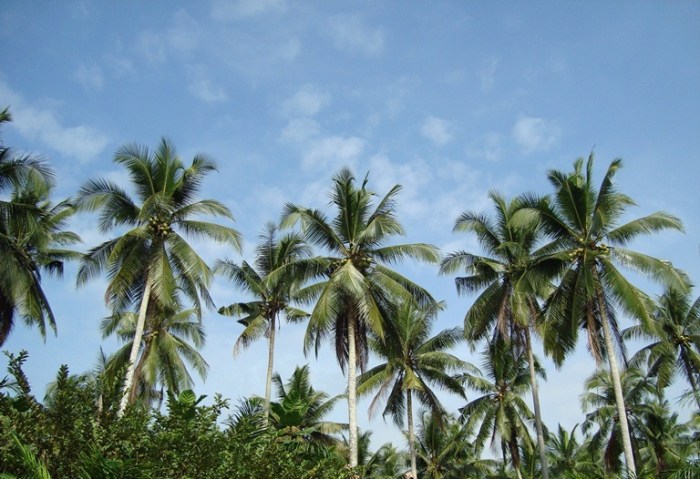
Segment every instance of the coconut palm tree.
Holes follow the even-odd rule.
[[[121,186],[104,179],[90,180],[81,187],[78,197],[79,206],[86,211],[100,211],[98,226],[103,233],[118,230],[117,236],[91,249],[83,258],[77,280],[80,285],[105,271],[109,280],[106,295],[107,304],[116,313],[138,310],[133,342],[128,361],[123,395],[119,410],[121,415],[132,396],[133,379],[149,306],[153,300],[164,310],[176,310],[173,303],[178,301],[176,291],[180,291],[200,318],[202,302],[207,305],[213,304],[208,291],[212,271],[181,233],[196,238],[206,238],[229,244],[240,250],[240,236],[234,229],[210,222],[192,219],[198,215],[216,216],[233,219],[229,209],[219,202],[212,200],[197,200],[196,195],[206,174],[215,170],[215,163],[205,155],[196,155],[189,167],[185,166],[168,140],[163,139],[153,152],[139,145],[125,145],[117,151],[113,160],[127,169],[139,202],[135,202]]]
[[[348,428],[346,424],[325,421],[323,418],[332,411],[336,403],[342,396],[329,397],[326,393],[314,389],[311,384],[309,367],[306,365],[302,367],[297,367],[285,385],[278,373],[273,377],[278,399],[270,403],[270,415],[271,425],[275,428],[290,436],[304,440],[327,445],[333,445],[338,443],[338,439],[332,436]]]
[[[646,402],[642,418],[639,424],[639,433],[642,440],[639,452],[642,462],[647,465],[647,469],[653,469],[654,477],[666,477],[673,471],[677,470],[689,462],[692,457],[692,450],[685,435],[689,429],[688,424],[678,423],[678,414],[670,412],[672,406],[665,400]]]
[[[203,325],[197,318],[197,312],[193,309],[166,310],[159,308],[156,302],[151,301],[144,326],[142,342],[134,371],[133,386],[128,400],[132,403],[139,399],[148,406],[155,399],[163,399],[162,389],[158,392],[158,386],[175,395],[195,385],[187,367],[188,362],[203,380],[207,377],[208,364],[197,350],[204,346],[205,336]],[[112,378],[126,370],[133,345],[138,317],[137,313],[132,312],[112,315],[104,320],[100,326],[104,337],[117,334],[124,345],[109,358],[106,365],[106,374]]]
[[[442,331],[434,336],[430,337],[430,330],[438,309],[434,307],[428,310],[421,309],[408,301],[398,307],[383,338],[371,338],[369,344],[372,351],[380,358],[387,361],[363,373],[358,379],[358,395],[362,396],[377,391],[370,405],[370,416],[374,413],[382,401],[386,398],[383,416],[389,415],[399,427],[403,428],[405,415],[407,422],[412,478],[418,479],[416,456],[413,401],[414,397],[437,417],[443,412],[443,407],[434,391],[435,388],[445,389],[464,397],[463,388],[457,378],[449,373],[463,372],[471,366],[447,351],[456,345],[463,337],[463,330],[456,328]]]
[[[520,355],[514,356],[509,341],[499,340],[487,344],[482,355],[483,359],[482,366],[485,374],[474,374],[468,373],[462,376],[467,387],[482,395],[460,408],[462,419],[468,429],[477,431],[474,441],[479,454],[488,440],[493,448],[499,440],[504,462],[508,456],[518,479],[522,479],[520,447],[532,452],[533,446],[527,425],[533,418],[533,414],[522,397],[530,387],[530,379],[526,361]],[[536,368],[541,376],[545,374],[536,362]]]
[[[52,206],[50,198],[53,187],[53,174],[45,162],[30,155],[19,155],[3,143],[0,136],[0,254],[3,259],[3,266],[0,270],[0,347],[6,341],[18,315],[29,325],[36,325],[44,339],[46,335],[46,322],[56,332],[55,318],[41,285],[41,273],[45,271],[58,276],[62,275],[64,261],[74,259],[77,254],[64,248],[80,241],[79,237],[71,232],[65,231],[66,221],[74,211],[68,200]],[[0,126],[12,120],[9,109],[0,110]]]
[[[68,220],[76,212],[69,199],[53,205],[50,198],[53,187],[43,176],[32,172],[23,178],[21,182],[13,186],[10,201],[0,207],[0,246],[3,256],[3,267],[0,273],[0,346],[4,343],[13,327],[15,315],[20,315],[27,325],[36,326],[42,337],[46,337],[47,324],[56,333],[55,317],[41,283],[43,271],[61,278],[65,261],[78,260],[82,256],[68,247],[81,241],[78,235],[66,229]]]
[[[559,366],[576,344],[579,330],[586,330],[589,348],[598,365],[607,357],[614,384],[627,469],[634,476],[636,471],[615,349],[615,340],[619,335],[615,312],[619,310],[643,322],[651,321],[649,298],[623,275],[618,266],[624,266],[683,291],[687,290],[687,278],[669,263],[629,249],[624,246],[637,237],[665,230],[682,230],[680,219],[666,213],[660,212],[632,220],[622,225],[618,223],[634,203],[631,198],[616,190],[613,180],[622,163],[619,159],[611,162],[599,187],[595,187],[593,176],[593,155],[584,167],[583,159],[576,160],[572,173],[550,170],[547,177],[555,190],[553,199],[531,199],[545,233],[553,240],[547,247],[551,253],[542,257],[561,261],[560,283],[546,302],[545,333],[545,348]]]
[[[533,350],[530,331],[535,328],[535,322],[540,316],[539,296],[546,294],[550,278],[556,273],[557,261],[537,260],[539,253],[534,249],[542,234],[537,221],[513,221],[525,205],[520,198],[508,202],[496,192],[491,192],[489,196],[495,208],[495,219],[476,212],[464,212],[455,223],[454,231],[474,233],[488,256],[481,256],[465,251],[458,251],[447,255],[442,262],[440,272],[444,274],[463,269],[471,276],[455,278],[457,290],[460,294],[482,291],[466,313],[464,327],[468,340],[474,344],[483,338],[490,337],[494,340],[501,336],[524,350],[528,358],[542,479],[548,479],[548,468]]]
[[[657,386],[662,389],[668,387],[675,377],[680,372],[690,384],[692,395],[700,410],[700,389],[698,385],[700,378],[700,296],[692,303],[689,295],[669,288],[660,296],[651,322],[632,326],[623,332],[623,338],[636,338],[654,341],[636,353],[632,360],[632,364],[639,365],[645,363],[651,375],[656,378]]]
[[[263,335],[268,339],[268,356],[264,410],[269,412],[274,362],[275,337],[281,314],[291,321],[296,321],[309,316],[306,312],[291,306],[294,292],[299,287],[298,280],[289,268],[278,275],[272,275],[281,268],[299,259],[310,256],[310,250],[301,237],[295,233],[289,233],[280,238],[276,226],[268,222],[257,247],[254,267],[245,261],[239,265],[229,260],[216,262],[215,271],[231,279],[236,286],[256,297],[254,301],[234,303],[219,309],[219,314],[241,318],[238,320],[245,328],[235,343],[234,355]]]
[[[457,479],[467,477],[482,477],[493,470],[497,466],[497,461],[486,459],[481,459],[473,443],[470,439],[471,432],[451,416],[440,412],[438,417],[427,410],[423,410],[419,416],[417,431],[417,442],[418,468],[423,477],[427,479]]]
[[[386,443],[381,446],[373,453],[368,455],[366,460],[360,461],[363,469],[363,477],[370,479],[395,479],[403,474],[406,470],[407,458],[405,452],[399,450],[390,443]],[[368,438],[372,434],[368,431],[363,434]]]
[[[587,433],[597,427],[595,433],[591,436],[590,447],[592,451],[601,454],[606,471],[619,473],[622,467],[619,459],[623,446],[621,426],[622,422],[619,418],[611,372],[607,370],[598,370],[585,382],[585,391],[581,397],[582,407],[587,414],[582,426],[583,433]],[[625,415],[626,423],[631,425],[630,429],[634,450],[639,451],[640,431],[647,405],[654,396],[656,391],[653,382],[640,370],[636,368],[628,368],[622,372],[621,382],[625,398],[626,410]]]
[[[556,477],[568,477],[564,474],[571,473],[576,473],[586,477],[602,477],[604,474],[590,454],[590,448],[586,447],[586,443],[580,444],[576,437],[576,430],[580,424],[576,424],[570,431],[565,430],[559,423],[556,434],[551,433],[548,439],[548,453],[550,460],[552,474]]]
[[[313,347],[317,353],[323,339],[330,335],[334,337],[336,356],[342,371],[347,365],[350,463],[351,468],[357,466],[357,367],[364,368],[367,358],[367,336],[369,332],[383,338],[388,318],[384,310],[394,300],[413,301],[425,306],[435,302],[427,291],[386,266],[405,258],[437,263],[440,258],[436,247],[425,244],[384,245],[391,236],[405,234],[395,215],[395,200],[401,186],[396,185],[374,205],[373,201],[376,195],[367,189],[367,176],[359,188],[350,169],[342,169],[333,179],[331,203],[336,209],[336,216],[331,220],[321,211],[288,204],[283,212],[283,226],[291,226],[299,221],[309,243],[318,245],[326,250],[330,256],[315,258],[305,263],[323,280],[305,288],[301,293],[317,300],[309,319],[304,347],[306,353]]]

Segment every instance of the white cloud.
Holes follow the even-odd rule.
[[[317,121],[309,118],[297,118],[289,121],[289,122],[283,130],[281,136],[282,140],[300,143],[304,142],[318,135],[320,131],[320,126]]]
[[[524,153],[528,154],[541,151],[546,151],[552,147],[559,139],[561,131],[556,122],[539,118],[523,116],[519,118],[513,128],[512,135],[516,142]]]
[[[330,18],[328,29],[335,47],[340,50],[355,54],[371,57],[379,56],[384,50],[385,35],[383,29],[366,25],[359,17],[352,15],[336,15]]]
[[[190,79],[188,89],[193,96],[207,103],[215,103],[227,101],[228,97],[223,88],[217,85],[210,79],[208,74],[204,67],[200,65],[190,68]]]
[[[348,166],[352,167],[356,161],[364,151],[366,145],[364,140],[358,137],[328,136],[311,142],[303,156],[302,161],[303,168],[308,169],[318,169],[330,167],[335,170],[343,166]]]
[[[26,103],[22,96],[10,88],[4,81],[0,80],[0,98],[4,98],[6,102],[10,104],[13,117],[13,125],[22,136],[31,140],[39,140],[48,147],[68,157],[75,157],[81,161],[86,162],[93,159],[103,151],[109,141],[105,134],[94,128],[82,125],[69,127],[63,126],[55,113],[51,110],[35,107]]]
[[[163,32],[144,31],[137,37],[137,50],[146,61],[152,64],[162,63],[167,60],[169,54],[174,53],[185,55],[191,54],[198,45],[201,34],[201,30],[198,23],[185,10],[180,10],[173,15],[172,25]]]
[[[489,90],[494,85],[496,72],[500,60],[494,57],[483,63],[481,68],[478,70],[477,75],[480,80],[482,90]]]
[[[234,2],[223,0],[218,0],[213,3],[211,11],[211,17],[216,20],[221,21],[227,21],[252,17],[266,13],[277,11],[284,11],[286,8],[286,0],[238,0]]]
[[[287,116],[294,117],[313,117],[323,108],[329,104],[330,100],[330,94],[321,91],[313,85],[305,85],[291,97],[284,102],[282,106],[283,111]]]
[[[432,141],[436,146],[443,146],[450,142],[452,138],[452,126],[448,121],[434,116],[429,116],[424,122],[420,131],[422,135]]]
[[[81,64],[78,68],[74,75],[76,79],[85,89],[92,90],[101,90],[104,82],[102,73],[100,68],[93,64],[89,65]]]

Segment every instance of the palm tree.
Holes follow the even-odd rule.
[[[645,406],[639,426],[639,433],[643,441],[639,453],[643,463],[647,464],[649,468],[653,468],[655,477],[665,477],[689,462],[692,456],[692,451],[685,436],[689,428],[687,424],[678,423],[678,413],[670,413],[671,406],[666,400],[649,402]]]
[[[424,478],[431,479],[457,479],[467,477],[481,477],[486,473],[491,472],[497,461],[479,458],[479,454],[470,439],[470,431],[452,417],[443,413],[436,415],[425,409],[419,416],[417,432],[417,444],[418,468]]]
[[[527,424],[534,416],[522,397],[530,387],[530,379],[525,362],[520,355],[514,356],[509,341],[500,340],[487,344],[483,354],[483,368],[486,374],[464,374],[464,380],[467,386],[481,395],[460,409],[461,414],[467,429],[476,429],[475,445],[479,454],[488,439],[492,448],[499,439],[504,463],[508,454],[518,479],[522,479],[520,448],[532,451],[532,440],[529,434]],[[544,372],[536,365],[539,374],[544,377]]]
[[[440,255],[435,247],[427,244],[410,244],[383,246],[391,235],[404,235],[404,230],[395,217],[395,199],[400,189],[399,185],[394,186],[377,204],[373,205],[374,194],[366,188],[367,176],[358,189],[351,171],[343,168],[333,179],[334,188],[331,194],[331,203],[337,210],[335,218],[329,220],[323,212],[290,204],[286,206],[283,215],[283,226],[291,226],[299,220],[308,241],[327,250],[331,256],[315,258],[305,263],[313,268],[322,281],[307,287],[301,293],[310,298],[318,298],[309,319],[304,347],[305,352],[314,347],[317,354],[323,339],[329,334],[333,335],[337,358],[342,371],[347,365],[350,462],[351,468],[358,465],[356,367],[364,368],[367,358],[367,333],[371,332],[383,338],[387,319],[385,309],[392,300],[415,301],[425,306],[435,302],[427,291],[385,265],[407,258],[437,263]]]
[[[309,441],[327,445],[333,445],[339,441],[332,436],[346,429],[347,425],[323,420],[324,416],[330,413],[341,396],[330,397],[324,392],[315,390],[311,385],[309,367],[305,366],[296,368],[288,382],[284,384],[280,376],[276,374],[273,379],[276,387],[278,400],[270,403],[270,415],[271,425],[286,434]]]
[[[652,322],[632,326],[623,332],[623,338],[639,338],[653,341],[636,353],[631,364],[640,365],[645,362],[650,372],[657,380],[657,386],[661,389],[668,387],[679,370],[691,386],[691,392],[700,410],[700,391],[698,384],[700,377],[700,296],[691,304],[690,296],[673,289],[668,289],[659,297]]]
[[[621,452],[623,439],[621,425],[623,421],[619,418],[611,372],[606,370],[598,370],[585,382],[585,391],[581,399],[584,412],[588,412],[582,427],[583,433],[588,433],[596,425],[598,429],[591,437],[590,446],[592,451],[602,451],[602,456],[606,471],[619,473],[621,466],[618,460]],[[644,413],[648,404],[655,394],[655,388],[653,383],[643,372],[636,368],[629,368],[624,370],[620,378],[625,398],[626,409],[625,414],[625,424],[631,424],[631,432],[638,432],[641,428]],[[639,433],[631,434],[635,451],[639,451]]]
[[[513,221],[525,205],[519,198],[508,202],[496,192],[491,192],[489,196],[495,207],[496,217],[492,219],[485,215],[473,212],[464,212],[455,223],[454,231],[473,232],[488,256],[480,256],[464,251],[457,251],[446,256],[441,265],[441,273],[452,273],[459,269],[465,269],[471,276],[455,278],[458,294],[482,291],[466,313],[464,330],[473,344],[489,335],[494,339],[500,336],[512,341],[516,346],[524,348],[528,360],[542,478],[548,479],[548,468],[530,329],[535,327],[535,322],[540,316],[538,297],[544,293],[555,270],[556,262],[536,260],[539,254],[534,248],[541,235],[538,223],[533,221],[524,223]]]
[[[413,395],[437,417],[443,412],[443,408],[434,391],[436,386],[464,397],[464,391],[459,381],[449,373],[465,371],[470,366],[446,350],[455,346],[463,337],[462,329],[456,328],[442,331],[430,338],[431,325],[436,316],[438,309],[422,310],[409,302],[396,307],[396,312],[392,317],[391,326],[386,332],[383,338],[370,338],[370,349],[386,362],[367,371],[358,378],[358,395],[362,396],[378,390],[370,406],[370,416],[386,396],[386,405],[383,412],[384,417],[390,415],[398,426],[402,428],[404,423],[404,414],[407,420],[412,477],[418,479],[416,456],[413,404]]]
[[[47,324],[56,333],[56,324],[54,315],[41,284],[42,271],[61,278],[65,261],[80,259],[81,254],[66,248],[81,241],[78,235],[65,229],[69,218],[74,214],[75,209],[68,199],[55,205],[50,200],[53,185],[42,176],[31,172],[18,184],[14,186],[9,203],[0,208],[0,244],[3,254],[3,267],[0,273],[0,315],[2,319],[0,326],[0,346],[4,343],[13,327],[15,314],[19,314],[27,325],[37,326],[42,337],[46,337]]]
[[[407,459],[406,454],[394,447],[392,443],[386,443],[381,446],[373,453],[368,455],[366,460],[360,461],[363,468],[363,477],[370,479],[395,479],[401,476],[406,469]],[[371,432],[367,431],[362,435],[369,439]]]
[[[74,259],[77,254],[64,248],[80,241],[78,235],[64,230],[67,219],[74,211],[68,200],[52,206],[50,198],[53,187],[53,174],[44,161],[28,155],[17,155],[11,148],[4,145],[0,139],[0,254],[3,259],[3,266],[0,270],[0,347],[4,344],[13,327],[16,315],[20,315],[26,324],[37,326],[44,339],[46,335],[46,322],[56,332],[55,318],[41,284],[41,272],[45,271],[58,276],[62,275],[64,261]],[[11,121],[10,111],[6,108],[0,111],[0,125]]]
[[[189,167],[185,167],[170,142],[163,138],[154,152],[137,145],[122,146],[115,155],[114,161],[128,170],[140,204],[136,203],[125,190],[113,182],[101,179],[88,181],[80,190],[78,198],[80,208],[89,211],[100,210],[99,227],[102,232],[110,232],[118,228],[127,228],[125,232],[90,250],[83,259],[78,274],[78,285],[82,284],[105,271],[109,279],[106,295],[107,304],[117,313],[139,309],[119,413],[122,414],[130,398],[134,374],[149,305],[157,301],[159,308],[175,310],[173,306],[178,290],[191,302],[198,317],[201,317],[201,302],[212,306],[208,288],[213,272],[180,233],[199,238],[203,237],[227,243],[240,250],[240,236],[234,229],[214,223],[191,219],[197,215],[218,216],[233,219],[229,209],[219,202],[212,200],[196,200],[196,195],[205,175],[215,170],[215,162],[203,155],[196,155]]]
[[[291,233],[279,238],[277,227],[269,223],[260,238],[260,242],[256,249],[256,257],[254,267],[244,261],[238,265],[229,260],[217,262],[215,270],[232,280],[237,287],[257,297],[254,301],[234,303],[219,309],[219,313],[228,316],[240,317],[239,322],[246,327],[234,345],[234,355],[263,335],[268,339],[268,357],[264,407],[267,416],[269,412],[274,360],[275,337],[281,313],[290,321],[296,321],[308,317],[307,313],[289,305],[298,286],[297,280],[290,270],[285,270],[282,274],[272,275],[282,267],[302,258],[310,256],[310,250],[299,235]]]
[[[546,302],[545,333],[545,348],[558,366],[575,346],[580,328],[586,330],[589,348],[598,365],[607,357],[613,378],[627,469],[634,476],[636,472],[614,344],[618,331],[615,308],[643,322],[650,322],[650,299],[630,282],[617,267],[622,265],[684,291],[688,289],[686,277],[669,263],[625,248],[630,241],[639,236],[669,229],[682,230],[680,219],[661,211],[618,226],[618,222],[634,203],[631,198],[617,191],[613,183],[614,175],[621,166],[621,159],[614,160],[609,166],[597,191],[593,182],[593,158],[591,154],[583,171],[584,163],[580,158],[574,164],[574,171],[568,174],[555,170],[549,170],[548,178],[555,189],[553,202],[547,198],[531,201],[539,215],[543,230],[554,240],[546,247],[553,252],[543,258],[561,261],[561,282]]]
[[[205,337],[203,325],[198,319],[195,309],[161,310],[156,303],[151,302],[144,327],[142,342],[134,371],[133,386],[130,391],[129,401],[133,403],[139,398],[147,405],[154,399],[162,399],[164,394],[157,392],[159,385],[175,395],[192,388],[194,383],[185,363],[189,363],[202,378],[206,378],[208,365],[197,349],[204,347]],[[133,345],[138,317],[137,313],[130,312],[113,315],[103,320],[101,327],[104,338],[116,333],[125,344],[107,360],[106,369],[108,376],[114,377],[126,370]]]
[[[550,458],[551,470],[555,477],[566,477],[565,473],[575,473],[580,474],[584,477],[595,477],[602,476],[603,472],[598,467],[595,461],[591,459],[590,450],[585,444],[580,444],[576,437],[576,430],[580,424],[576,424],[569,432],[559,424],[556,434],[550,434],[548,441],[548,453]]]

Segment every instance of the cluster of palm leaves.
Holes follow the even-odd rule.
[[[197,350],[204,344],[203,308],[214,306],[208,290],[215,272],[228,278],[251,298],[219,308],[221,314],[237,318],[244,328],[235,345],[235,352],[264,336],[268,342],[267,374],[264,398],[249,403],[251,415],[288,434],[345,448],[350,467],[363,467],[368,477],[391,477],[408,472],[413,477],[565,477],[594,477],[612,472],[639,477],[651,467],[658,477],[697,457],[697,427],[680,423],[663,394],[678,375],[690,384],[685,403],[700,406],[700,301],[691,302],[689,279],[669,263],[629,249],[626,245],[639,236],[683,228],[679,219],[661,212],[619,224],[634,201],[615,189],[613,178],[622,162],[612,161],[598,187],[593,180],[593,159],[576,161],[572,172],[549,171],[552,196],[523,195],[508,201],[496,192],[491,194],[496,216],[467,211],[456,220],[455,231],[475,234],[483,252],[456,251],[441,258],[438,248],[425,243],[390,244],[405,233],[395,214],[399,184],[381,196],[369,189],[367,176],[360,183],[347,168],[334,175],[329,199],[333,214],[288,203],[278,224],[267,224],[252,263],[223,260],[210,267],[188,240],[202,238],[224,243],[240,253],[240,235],[233,229],[198,217],[234,219],[222,202],[197,198],[204,177],[216,169],[212,159],[198,154],[187,166],[165,138],[153,151],[135,144],[119,148],[113,160],[127,170],[134,195],[111,181],[100,179],[85,182],[74,200],[51,205],[52,176],[43,162],[0,148],[0,190],[10,198],[0,202],[0,247],[8,265],[0,271],[0,345],[5,340],[18,316],[45,334],[47,324],[55,330],[55,319],[41,287],[41,271],[61,274],[64,260],[79,259],[78,285],[104,274],[109,279],[105,299],[112,313],[102,324],[103,335],[117,335],[125,345],[103,362],[105,391],[119,396],[118,416],[131,404],[152,405],[192,387],[191,367],[203,378],[209,366]],[[550,433],[542,421],[537,380],[546,377],[532,345],[540,337],[546,354],[560,366],[575,348],[581,331],[599,370],[588,382],[582,405],[588,413],[579,431]],[[329,398],[311,388],[306,367],[297,369],[287,386],[274,373],[275,339],[282,320],[307,322],[303,352],[316,352],[329,339],[347,382],[348,425],[322,422],[323,416],[339,398]],[[427,290],[392,268],[403,259],[440,265],[440,274],[467,273],[456,279],[457,292],[478,294],[464,318],[464,327],[431,332],[443,306]],[[357,400],[362,395],[373,395],[369,414],[379,410],[407,432],[408,455],[385,444],[373,456],[362,448],[368,439],[357,428]],[[82,255],[65,248],[80,240],[64,228],[75,211],[97,213],[100,232],[114,236]],[[620,266],[659,281],[668,290],[656,302],[632,283]],[[481,369],[458,358],[456,346],[463,340],[482,353]],[[455,416],[445,410],[436,392],[438,388],[464,398],[464,405]],[[624,339],[651,340],[627,362]],[[617,319],[621,313],[637,322],[622,332]],[[500,460],[481,458],[487,446],[500,454]],[[279,401],[272,401],[272,384],[277,386]],[[368,368],[370,358],[378,358],[378,364]],[[533,412],[524,396],[531,393]],[[10,120],[6,109],[0,121]]]

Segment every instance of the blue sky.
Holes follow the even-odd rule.
[[[488,210],[487,192],[493,188],[510,197],[528,191],[548,193],[547,169],[568,170],[575,159],[595,151],[599,174],[613,158],[622,157],[625,165],[616,178],[621,189],[636,200],[635,217],[662,209],[682,218],[686,233],[665,233],[632,245],[637,249],[672,261],[697,281],[700,276],[700,222],[697,215],[700,139],[700,3],[689,1],[665,2],[418,2],[241,0],[202,2],[47,2],[5,0],[0,8],[0,105],[10,105],[15,121],[1,132],[7,145],[44,156],[57,171],[57,200],[74,194],[86,179],[102,176],[128,185],[128,177],[110,161],[116,148],[130,141],[154,147],[162,135],[171,138],[185,161],[200,151],[218,160],[220,172],[205,181],[202,196],[222,200],[233,210],[249,256],[266,221],[277,220],[285,201],[323,209],[331,178],[342,166],[350,166],[360,178],[369,171],[371,188],[383,194],[396,183],[403,185],[398,214],[408,233],[404,241],[433,243],[446,252],[477,247],[473,239],[450,231],[462,210]],[[42,342],[37,331],[18,325],[4,349],[30,351],[27,372],[39,391],[64,362],[77,374],[91,367],[101,344],[108,353],[117,347],[116,341],[101,339],[97,326],[107,313],[103,305],[104,279],[75,290],[75,268],[69,268],[64,281],[46,280],[46,288],[58,318],[59,335]],[[265,352],[262,342],[234,359],[230,351],[241,327],[211,311],[204,317],[209,339],[203,353],[211,368],[206,382],[197,386],[198,393],[236,398],[264,392]],[[571,426],[584,418],[578,407],[582,383],[594,367],[583,343],[559,373],[552,368],[541,393],[546,424]],[[297,364],[310,363],[316,387],[340,395],[346,384],[328,347],[319,361],[301,355],[302,326],[282,325],[276,369],[286,378]],[[453,278],[436,276],[436,268],[407,264],[402,270],[449,304],[435,328],[459,326],[472,298],[455,296]],[[78,216],[71,225],[89,248],[103,240],[90,216]],[[362,415],[362,425],[374,431],[375,445],[389,439],[402,443],[393,426]],[[227,282],[218,279],[211,289],[218,306],[243,299]],[[208,259],[241,258],[222,246],[201,243],[198,250]],[[639,282],[651,295],[660,292],[653,283]],[[460,353],[476,363],[480,360],[463,346]],[[454,410],[461,403],[445,398]]]

